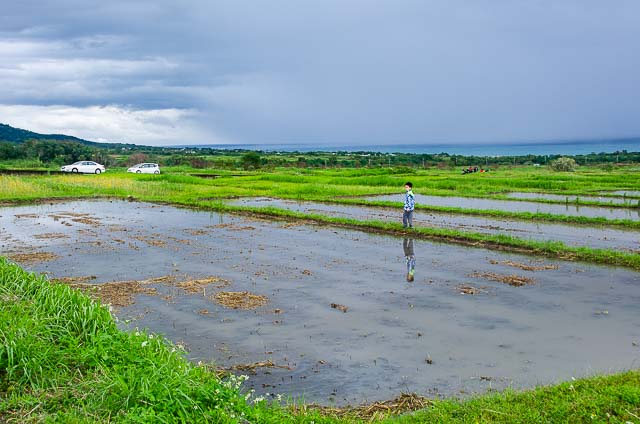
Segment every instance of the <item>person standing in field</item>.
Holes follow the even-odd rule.
[[[415,206],[415,197],[412,190],[412,186],[413,186],[411,182],[407,182],[404,187],[406,192],[405,196],[405,200],[403,210],[403,224],[404,228],[413,228],[413,214]]]

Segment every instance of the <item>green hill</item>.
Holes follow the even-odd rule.
[[[89,141],[72,136],[57,134],[41,134],[19,128],[15,128],[9,125],[4,124],[0,124],[0,141],[4,141],[19,144],[29,140],[48,140],[73,141],[89,145],[98,145],[99,143]]]
[[[133,144],[113,143],[102,143],[90,141],[72,136],[60,134],[41,134],[27,130],[12,127],[12,126],[0,123],[0,142],[8,142],[14,144],[21,144],[29,140],[65,141],[70,141],[93,147],[111,148],[118,147],[134,147],[137,146]]]

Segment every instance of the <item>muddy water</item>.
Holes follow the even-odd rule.
[[[577,200],[581,201],[596,202],[604,204],[616,204],[632,206],[638,206],[638,200],[636,199],[619,197],[599,196],[587,196],[563,195],[542,193],[524,192],[510,192],[505,195],[512,198],[525,199],[542,199],[566,202],[574,202]]]
[[[428,395],[454,395],[508,387],[527,387],[593,374],[627,369],[640,366],[640,307],[640,275],[626,270],[558,261],[538,262],[529,257],[421,241],[414,241],[415,282],[406,283],[405,246],[402,239],[323,227],[290,225],[146,204],[102,201],[0,209],[1,253],[36,250],[58,254],[55,260],[25,265],[31,269],[58,277],[95,275],[94,282],[157,277],[169,274],[196,277],[215,275],[230,281],[229,291],[247,291],[269,297],[269,304],[255,310],[229,310],[198,294],[188,294],[176,288],[158,285],[159,296],[139,295],[134,305],[118,310],[119,320],[132,319],[130,326],[146,327],[187,345],[192,360],[214,360],[224,366],[270,360],[288,368],[262,369],[247,382],[260,393],[281,393],[323,403],[358,402],[389,398],[406,390]],[[490,273],[531,277],[535,284],[514,287],[476,275]],[[511,267],[508,261],[538,266],[555,265],[557,269],[533,272]],[[65,212],[87,213],[83,222],[61,217]],[[460,295],[460,285],[477,287],[478,295]],[[332,302],[348,307],[346,313],[331,307]],[[35,238],[44,234],[59,234],[48,238]],[[220,289],[209,288],[207,296]]]
[[[506,234],[525,239],[561,241],[572,246],[586,246],[596,248],[616,249],[634,252],[640,252],[640,232],[593,227],[540,223],[525,221],[512,221],[504,219],[415,211],[414,223],[415,227],[439,227],[488,234]],[[318,213],[331,216],[353,218],[363,220],[374,220],[394,222],[401,222],[401,209],[316,203],[312,202],[299,202],[270,198],[243,198],[231,201],[230,204],[263,207],[269,206],[309,213]]]
[[[560,215],[595,217],[600,217],[610,219],[624,219],[637,221],[640,220],[640,208],[614,208],[587,206],[581,206],[573,204],[553,204],[522,201],[515,201],[475,198],[432,196],[416,194],[416,202],[420,204],[437,206],[458,207],[469,209],[498,210],[517,212],[536,212]],[[364,200],[375,201],[397,201],[399,204],[404,201],[404,194],[396,195],[385,195],[365,197]]]

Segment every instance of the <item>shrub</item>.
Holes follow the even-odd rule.
[[[248,170],[249,169],[256,169],[260,168],[261,162],[261,157],[259,153],[254,151],[252,151],[244,154],[241,158],[241,163],[243,168]]]
[[[578,166],[576,162],[573,158],[565,157],[560,157],[550,163],[550,168],[555,171],[560,172],[573,172]]]

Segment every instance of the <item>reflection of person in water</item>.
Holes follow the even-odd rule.
[[[413,282],[414,280],[415,265],[414,244],[414,240],[406,237],[403,241],[403,248],[407,266],[407,274],[406,278],[408,282]]]

